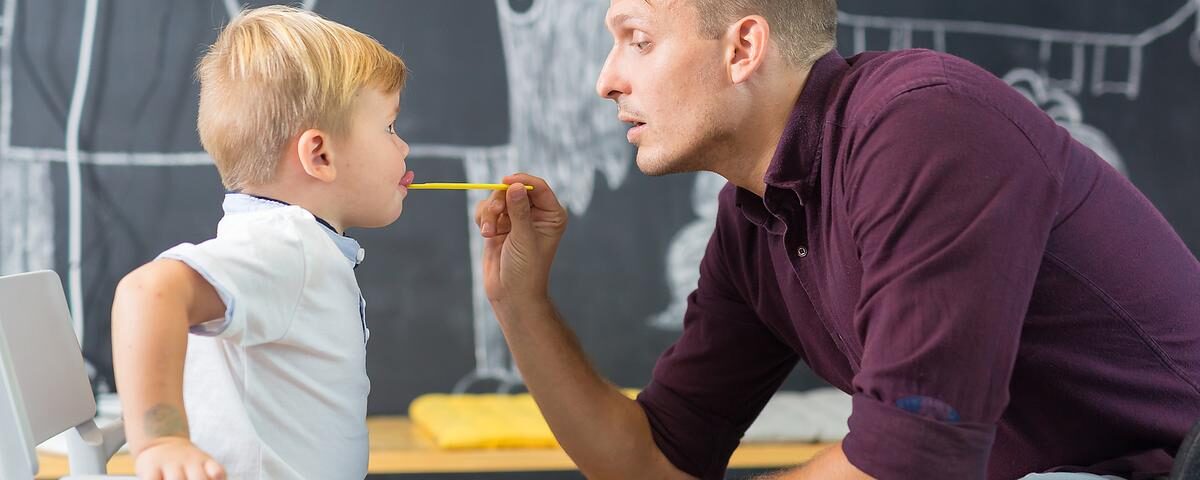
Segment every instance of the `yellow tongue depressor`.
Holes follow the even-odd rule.
[[[498,190],[503,191],[508,189],[509,185],[505,184],[490,184],[468,183],[415,183],[408,186],[409,190],[475,190],[479,189],[490,190]],[[526,185],[525,190],[533,190],[534,187]]]

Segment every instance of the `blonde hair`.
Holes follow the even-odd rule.
[[[201,86],[197,126],[202,146],[213,158],[226,188],[231,190],[271,182],[283,149],[290,139],[307,129],[318,128],[332,135],[347,134],[356,95],[363,87],[373,87],[389,94],[400,92],[405,82],[406,68],[402,60],[369,36],[310,12],[286,6],[270,6],[245,11],[226,26],[198,64],[196,74]]]

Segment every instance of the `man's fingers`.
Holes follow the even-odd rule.
[[[535,234],[528,193],[523,184],[518,182],[511,185],[507,191],[507,205],[506,216],[509,229],[507,235],[517,244],[527,244]],[[525,249],[533,246],[529,243]]]
[[[505,213],[501,213],[496,221],[496,230],[495,235],[504,235],[510,233],[512,228],[511,218]]]
[[[510,185],[507,191],[507,212],[513,224],[519,224],[523,225],[529,221],[530,209],[529,192],[524,188],[524,184],[518,182]]]
[[[506,209],[504,192],[495,192],[487,198],[476,205],[475,221],[481,232],[484,237],[489,237],[502,233],[497,233],[497,229],[498,217],[504,213]]]
[[[556,211],[562,208],[555,194],[544,179],[523,173],[518,173],[504,177],[503,183],[509,184],[520,183],[524,185],[534,186],[533,190],[527,192],[533,209]]]
[[[488,200],[484,200],[477,203],[474,213],[474,220],[477,227],[481,226],[483,211]]]

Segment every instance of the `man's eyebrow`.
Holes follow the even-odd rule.
[[[609,22],[609,26],[614,29],[627,23],[633,23],[642,26],[647,25],[649,22],[640,17],[638,17],[625,13],[619,14],[612,17]]]
[[[620,25],[628,21],[631,17],[627,14],[619,14],[614,16],[609,19],[608,23],[610,27],[615,27]]]

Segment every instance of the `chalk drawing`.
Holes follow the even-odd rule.
[[[600,0],[535,0],[525,11],[515,11],[507,0],[496,0],[506,64],[509,94],[511,135],[509,149],[469,154],[464,161],[469,182],[493,182],[507,174],[519,171],[534,172],[548,181],[565,207],[577,216],[585,214],[590,203],[598,172],[608,188],[615,189],[622,184],[633,162],[631,149],[624,135],[626,126],[617,120],[615,105],[595,95],[594,86],[612,41],[604,23],[608,2]],[[502,391],[519,385],[520,379],[482,287],[481,264],[482,241],[474,234],[471,241],[476,368],[456,384],[455,391],[465,391],[482,380],[499,381]],[[474,231],[473,210],[475,202],[486,197],[486,192],[469,192],[468,199],[470,228]]]
[[[701,172],[696,175],[692,194],[693,208],[696,218],[677,233],[671,242],[665,264],[666,277],[671,294],[672,302],[665,310],[650,317],[648,324],[653,327],[668,330],[681,330],[686,307],[686,298],[696,288],[699,277],[699,263],[703,256],[710,237],[714,229],[718,206],[718,194],[727,182],[723,177],[713,173]]]
[[[16,162],[10,158],[13,111],[12,105],[13,39],[16,11],[19,3],[15,0],[7,0],[4,4],[0,20],[0,275],[4,275],[54,267],[53,189],[50,181],[49,164]]]
[[[1124,174],[1127,172],[1123,159],[1115,146],[1104,132],[1084,122],[1082,110],[1076,99],[1063,89],[1050,87],[1047,79],[1037,72],[1027,69],[1015,69],[1004,76],[1004,81],[1041,108],[1060,125],[1069,131],[1074,139],[1089,147],[1108,163]]]
[[[989,22],[857,15],[839,11],[838,18],[840,28],[851,29],[854,53],[866,50],[866,32],[871,29],[889,31],[891,50],[913,47],[913,34],[918,32],[931,35],[933,39],[932,49],[945,52],[948,48],[947,35],[973,35],[994,37],[998,41],[1021,41],[1036,42],[1039,46],[1038,70],[1053,88],[1061,88],[1077,96],[1082,92],[1087,61],[1087,49],[1091,49],[1092,65],[1090,93],[1097,96],[1112,93],[1124,94],[1131,99],[1136,98],[1140,91],[1143,72],[1143,51],[1145,47],[1182,26],[1192,18],[1198,23],[1190,41],[1192,60],[1200,66],[1200,0],[1188,0],[1170,16],[1159,23],[1139,33],[1129,34],[1064,30]],[[1053,49],[1057,44],[1070,47],[1071,76],[1067,78],[1054,78],[1046,73],[1051,62]],[[1114,81],[1105,79],[1108,50],[1123,51],[1129,56],[1125,79]]]
[[[631,150],[624,140],[624,125],[615,120],[615,106],[591,92],[611,40],[602,23],[608,2],[601,0],[534,0],[527,10],[515,11],[506,0],[495,0],[507,67],[511,134],[508,144],[490,146],[412,145],[412,155],[462,159],[469,182],[492,182],[513,171],[530,171],[547,178],[573,215],[586,214],[599,178],[610,190],[622,186],[632,162]],[[1121,154],[1104,133],[1085,123],[1076,98],[1086,91],[1092,95],[1122,94],[1133,100],[1141,90],[1144,48],[1190,21],[1197,22],[1188,44],[1192,60],[1200,66],[1200,0],[1187,0],[1173,15],[1137,34],[1072,31],[987,22],[872,16],[838,12],[842,28],[851,30],[855,52],[866,48],[866,32],[874,29],[888,31],[892,49],[912,46],[914,33],[931,34],[935,50],[948,51],[958,35],[993,36],[998,41],[1037,42],[1039,55],[1011,72],[1006,79],[1109,162],[1123,169]],[[211,165],[211,160],[205,152],[107,152],[14,146],[11,142],[12,116],[12,32],[18,0],[5,0],[0,30],[0,226],[0,274],[54,267],[54,207],[49,165],[76,159],[78,164],[157,167]],[[680,328],[683,302],[698,276],[697,266],[715,214],[716,177],[700,174],[695,182],[696,220],[676,234],[664,268],[675,302],[647,321],[657,328]],[[502,390],[521,384],[483,291],[480,268],[481,240],[472,233],[470,242],[472,271],[476,367],[455,386],[460,392],[485,379],[499,382]],[[1108,79],[1105,62],[1113,52],[1129,55],[1124,78]],[[1068,77],[1059,79],[1047,73],[1051,64],[1069,63]],[[222,0],[231,18],[243,8],[237,0]],[[471,206],[486,193],[466,192]],[[1065,60],[1055,58],[1063,45],[1070,52]],[[307,0],[301,6],[312,10],[318,2]],[[1090,55],[1091,82],[1084,82]],[[67,237],[81,234],[75,225]]]

